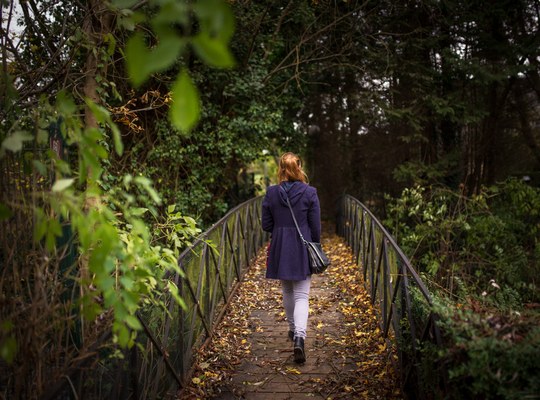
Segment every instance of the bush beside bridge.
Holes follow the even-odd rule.
[[[433,375],[433,364],[444,365],[448,372],[447,393],[435,395],[447,398],[516,399],[535,395],[540,392],[540,367],[536,361],[540,355],[539,298],[537,279],[540,263],[540,190],[513,179],[483,189],[477,196],[468,197],[444,187],[414,187],[405,190],[400,198],[390,201],[387,225],[392,226],[398,241],[430,287],[435,303],[434,307],[440,318],[439,323],[444,333],[445,350],[433,347],[424,349],[427,356],[420,381],[427,393],[432,393],[438,377]],[[428,313],[427,309],[416,309],[416,313]]]

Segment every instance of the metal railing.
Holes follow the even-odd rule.
[[[153,399],[163,395],[163,389],[175,390],[181,387],[192,365],[193,353],[212,335],[215,323],[228,302],[235,283],[240,282],[250,262],[268,239],[268,235],[261,230],[261,209],[262,197],[256,197],[241,204],[229,212],[179,256],[179,265],[184,275],[183,279],[178,273],[170,277],[179,288],[180,295],[186,304],[185,308],[180,307],[170,296],[165,300],[168,305],[168,312],[161,313],[151,310],[138,316],[143,325],[146,339],[143,343],[146,359],[139,369],[140,392],[144,394],[144,398]]]
[[[424,363],[429,362],[422,356],[426,346],[442,346],[441,333],[436,323],[436,316],[432,311],[432,301],[428,290],[406,256],[393,238],[366,206],[352,196],[346,195],[342,199],[337,227],[339,234],[344,237],[356,257],[357,265],[361,267],[365,283],[371,298],[371,302],[375,305],[381,319],[380,324],[385,336],[393,340],[396,345],[402,380],[403,391],[411,398],[422,398],[429,397],[425,392],[426,370],[444,380],[445,374],[435,370],[435,366],[427,367]],[[445,382],[439,382],[444,388]],[[434,393],[438,388],[432,388]]]
[[[202,235],[180,255],[178,261],[182,273],[172,273],[165,277],[175,283],[186,307],[179,306],[170,292],[160,293],[164,308],[148,307],[136,315],[143,327],[134,346],[111,358],[110,333],[101,337],[89,351],[90,356],[75,363],[62,381],[51,385],[41,398],[43,400],[80,398],[91,399],[145,399],[172,398],[183,385],[190,372],[194,353],[212,336],[215,323],[219,320],[242,277],[258,251],[268,239],[268,234],[261,230],[261,210],[262,196],[247,201],[234,208]]]

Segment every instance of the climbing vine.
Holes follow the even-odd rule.
[[[61,44],[77,63],[86,57],[85,97],[68,87],[41,98],[20,98],[15,84],[6,101],[10,114],[2,123],[0,157],[2,164],[2,185],[9,189],[0,197],[0,219],[2,230],[2,302],[0,333],[1,382],[11,396],[28,398],[40,395],[45,388],[43,381],[31,379],[35,372],[25,366],[39,364],[46,368],[39,373],[49,382],[57,379],[61,369],[47,369],[50,362],[63,360],[65,369],[78,358],[87,356],[86,350],[104,331],[112,330],[114,343],[121,349],[132,347],[141,325],[137,316],[142,307],[165,308],[162,294],[167,293],[182,307],[183,301],[174,282],[164,278],[167,271],[182,274],[177,264],[178,254],[201,232],[194,219],[186,216],[173,205],[166,205],[150,179],[135,169],[112,175],[114,162],[125,152],[122,132],[99,96],[114,99],[120,96],[115,84],[108,79],[107,72],[118,52],[124,53],[127,60],[127,75],[134,86],[140,86],[152,74],[167,68],[180,56],[185,44],[189,44],[202,61],[216,67],[228,67],[235,63],[227,45],[234,30],[234,20],[226,1],[202,0],[194,3],[169,1],[151,2],[144,11],[134,11],[135,1],[118,1],[108,10],[99,2],[89,2],[91,16],[84,15],[81,8],[74,11],[74,18],[81,17],[83,28]],[[200,114],[199,94],[186,67],[182,67],[171,87],[169,118],[173,126],[186,135],[192,129]],[[114,13],[123,27],[133,32],[124,47],[114,39],[110,17]],[[192,36],[172,28],[176,24],[186,29],[193,24],[198,25],[198,32]],[[23,67],[16,58],[7,71],[15,76]],[[35,107],[22,109],[23,102],[35,102]],[[20,282],[43,282],[44,286],[26,285]],[[25,56],[34,57],[33,48],[28,46]],[[50,317],[48,325],[41,322],[40,315]],[[19,378],[15,381],[3,381],[14,376]],[[20,231],[21,223],[30,230]],[[146,37],[141,31],[152,33]]]

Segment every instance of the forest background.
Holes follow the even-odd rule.
[[[466,395],[498,398],[540,392],[538,368],[531,364],[531,351],[538,355],[538,277],[540,257],[540,67],[539,2],[534,0],[460,1],[248,1],[214,2],[138,1],[30,1],[2,1],[2,69],[0,82],[1,204],[2,322],[0,328],[0,355],[21,377],[33,373],[23,361],[38,357],[41,344],[30,339],[48,324],[17,310],[22,303],[66,296],[56,276],[65,254],[65,220],[79,243],[71,256],[79,282],[86,288],[77,303],[88,322],[112,309],[114,333],[121,345],[131,345],[140,326],[132,316],[160,285],[174,292],[170,282],[160,282],[160,274],[175,267],[175,257],[199,232],[237,204],[261,192],[274,175],[276,158],[285,150],[302,154],[312,184],[318,188],[325,219],[333,219],[340,194],[352,194],[373,209],[386,223],[435,294],[448,332],[449,352],[435,355],[454,366],[449,377],[463,385]],[[45,276],[39,294],[22,283],[38,276]]]

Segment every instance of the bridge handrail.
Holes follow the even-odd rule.
[[[357,264],[362,270],[365,284],[371,296],[371,300],[382,318],[381,325],[385,337],[391,337],[396,346],[402,378],[403,389],[409,393],[414,392],[414,398],[422,398],[422,379],[419,367],[422,361],[422,343],[431,343],[436,346],[441,346],[442,342],[440,329],[436,323],[437,317],[432,310],[433,303],[427,287],[393,237],[367,207],[357,199],[349,195],[344,195],[341,201],[337,227],[338,232],[352,248]],[[424,302],[423,311],[419,311],[419,305]],[[423,325],[420,331],[416,330],[418,325]],[[441,373],[442,380],[446,374]],[[446,382],[440,382],[444,386]]]
[[[144,391],[146,398],[156,398],[163,394],[163,385],[164,375],[168,375],[169,387],[174,389],[183,386],[185,378],[189,376],[193,355],[213,333],[214,323],[221,317],[221,312],[225,309],[236,286],[241,280],[250,262],[269,237],[261,228],[261,207],[263,196],[257,196],[235,207],[193,242],[191,246],[183,251],[177,261],[183,274],[174,273],[168,276],[178,287],[180,295],[186,304],[185,308],[179,307],[169,295],[169,309],[159,327],[150,330],[147,317],[140,314],[139,318],[147,335],[146,353],[151,352],[153,347],[162,357],[153,368],[147,368],[148,375],[143,380],[148,384]],[[174,331],[178,332],[172,341],[167,335]],[[177,321],[173,321],[169,316],[176,316]],[[164,346],[163,342],[169,342],[170,346]],[[163,333],[161,338],[155,332]]]
[[[123,357],[111,357],[110,332],[99,339],[91,349],[91,355],[75,363],[62,381],[53,383],[40,400],[50,400],[58,398],[84,397],[90,399],[153,399],[173,397],[189,375],[194,355],[213,334],[214,325],[220,318],[252,260],[268,238],[268,234],[261,230],[261,207],[263,196],[251,199],[235,207],[194,241],[177,259],[181,272],[173,272],[163,275],[178,287],[178,292],[186,307],[182,307],[174,300],[175,294],[173,289],[155,295],[162,300],[163,308],[147,307],[136,314],[143,328],[137,337],[137,342],[130,350],[120,350]]]
[[[431,297],[427,288],[422,280],[416,271],[412,266],[409,259],[403,252],[393,237],[386,229],[382,224],[366,206],[357,199],[349,195],[346,195],[350,200],[357,203],[362,209],[366,214],[368,214],[374,223],[383,234],[385,238],[390,245],[396,252],[400,257],[408,271],[411,275],[421,291],[427,302],[432,305]]]

